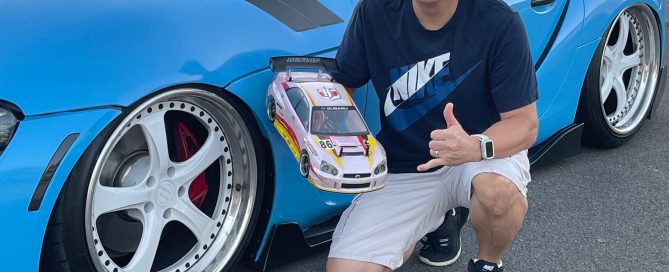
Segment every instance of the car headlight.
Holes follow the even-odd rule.
[[[374,174],[377,175],[386,171],[386,164],[385,160],[382,161],[376,166],[374,170]]]
[[[12,112],[6,109],[0,107],[0,155],[4,151],[12,137],[14,133],[16,127],[18,123],[18,120]]]
[[[320,170],[324,172],[329,173],[335,176],[338,175],[338,171],[336,167],[325,161],[322,161],[320,166]]]

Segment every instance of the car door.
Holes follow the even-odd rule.
[[[549,49],[552,37],[557,33],[561,19],[564,16],[565,8],[570,0],[503,0],[520,13],[527,32],[533,59],[535,65],[540,64],[543,53]]]
[[[553,44],[561,27],[568,9],[571,0],[503,0],[508,4],[518,11],[524,24],[527,33],[534,65],[537,72],[537,78],[539,85],[539,96],[540,98],[537,102],[537,112],[540,117],[550,106],[558,92],[560,87],[559,83],[563,81],[568,73],[554,73],[541,68],[548,65],[544,63],[549,51],[554,50]],[[561,50],[575,51],[575,44],[571,45],[562,44]],[[563,46],[574,46],[573,50],[569,50]],[[562,58],[568,59],[573,56],[566,54]],[[561,64],[552,63],[552,68]]]

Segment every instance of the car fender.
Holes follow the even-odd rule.
[[[637,1],[627,0],[623,1],[593,0],[582,0],[584,4],[585,17],[586,19],[584,23],[582,36],[580,44],[584,44],[594,40],[599,40],[616,16],[625,8],[636,3],[642,3],[648,5],[655,13],[656,18],[660,27],[661,39],[664,47],[664,18],[666,6],[663,0],[643,0]]]
[[[62,187],[74,166],[88,146],[109,123],[121,113],[120,109],[105,108],[92,110],[62,113],[44,116],[29,116],[21,122],[14,138],[0,158],[0,214],[11,219],[11,223],[0,224],[0,239],[8,245],[0,249],[0,255],[5,260],[12,260],[8,264],[11,271],[37,271],[44,234],[53,207]],[[66,152],[59,164],[55,164],[52,158],[59,148]],[[38,181],[49,182],[41,199],[37,191]],[[61,144],[71,135],[76,139],[69,146]],[[42,179],[50,173],[54,174],[50,180]],[[37,203],[36,208],[30,203]]]

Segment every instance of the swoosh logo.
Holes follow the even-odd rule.
[[[447,65],[450,60],[450,52],[417,63],[396,80],[388,89],[387,96],[384,105],[384,111],[387,117],[394,112],[398,106],[407,101],[419,91],[424,89],[425,85],[438,75],[442,75],[442,70],[446,76],[448,73]]]
[[[448,75],[449,71],[447,67],[434,73],[431,79],[437,77],[437,81],[432,84],[425,84],[433,80],[427,81],[421,85],[420,89],[416,90],[412,95],[403,100],[402,104],[412,100],[417,100],[421,102],[409,107],[403,107],[395,106],[391,98],[390,89],[384,104],[384,109],[387,120],[395,131],[401,131],[406,129],[428,113],[430,111],[443,102],[457,87],[465,79],[470,75],[472,71],[478,67],[482,61],[479,61],[471,68],[454,80],[449,81],[437,82],[441,76]]]

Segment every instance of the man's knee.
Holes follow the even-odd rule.
[[[503,176],[493,173],[481,173],[474,177],[472,184],[473,193],[472,197],[476,197],[481,203],[483,208],[494,215],[501,216],[505,215],[513,208],[527,210],[527,203],[526,199],[512,181]]]
[[[329,272],[388,272],[392,271],[392,270],[382,265],[377,264],[368,262],[357,261],[353,260],[337,258],[328,258],[326,265],[326,271]]]

